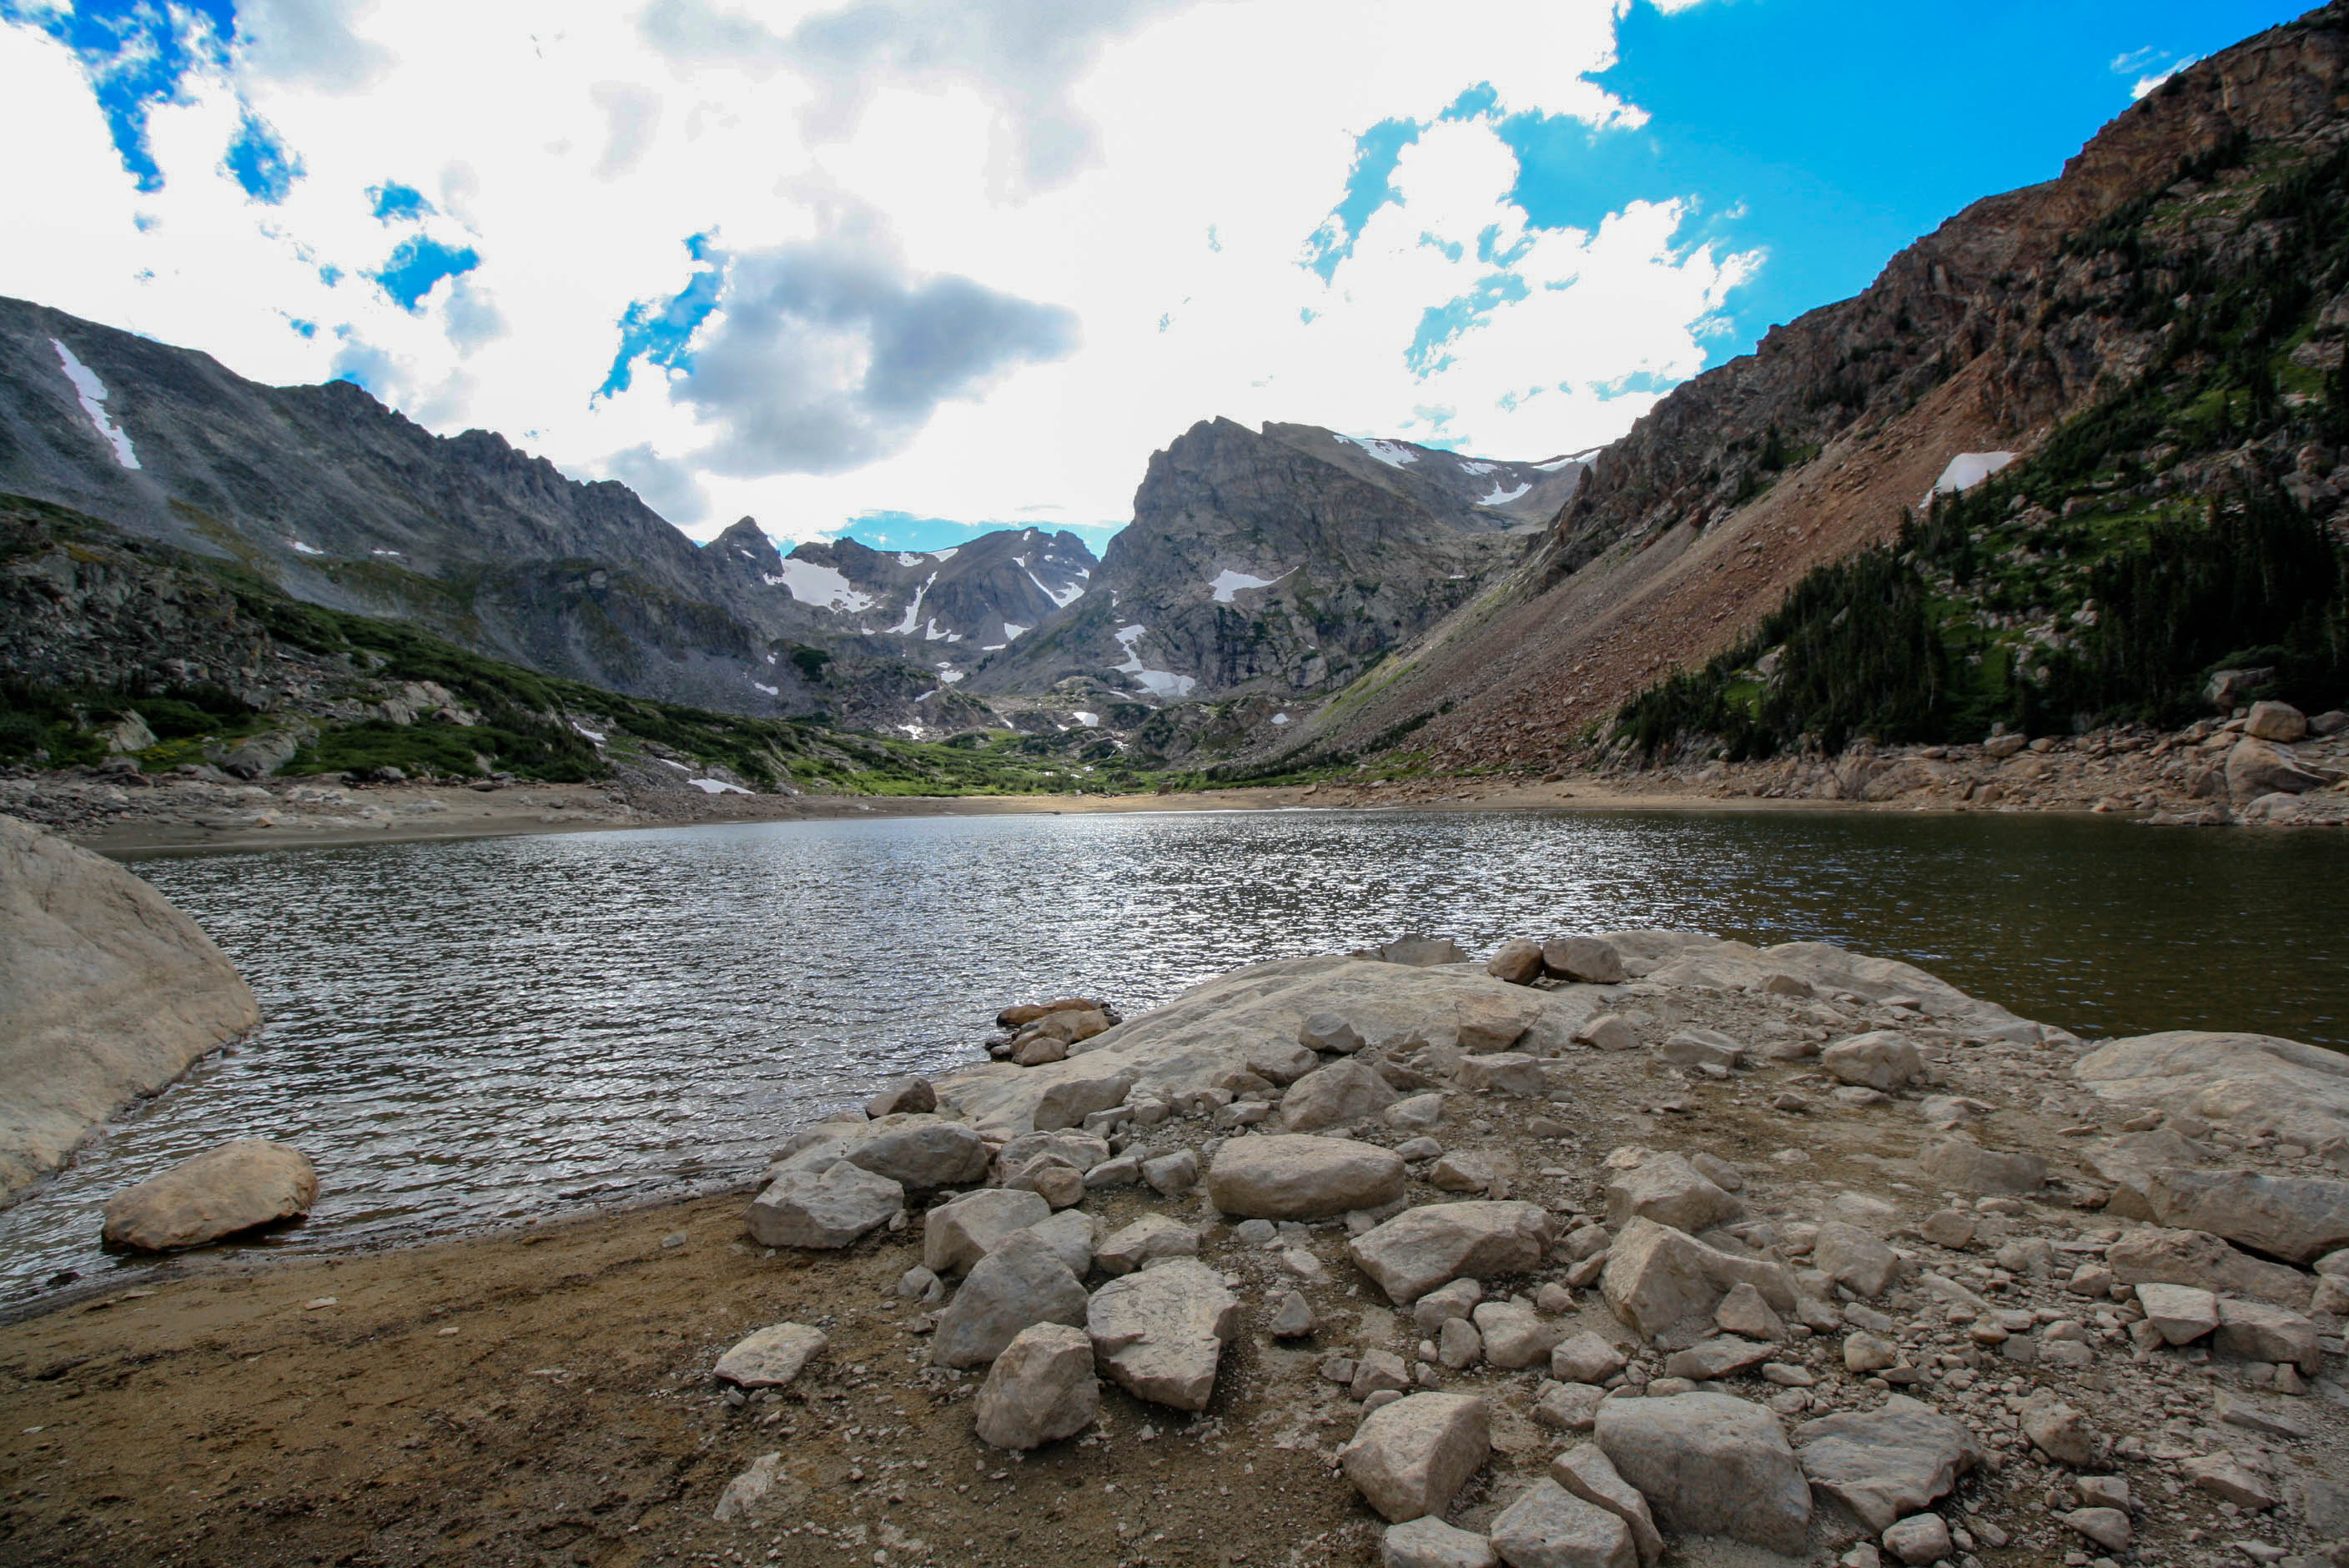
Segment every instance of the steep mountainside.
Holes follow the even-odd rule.
[[[1317,696],[1347,685],[1390,649],[1434,625],[1523,552],[1534,529],[1515,508],[1558,504],[1574,490],[1583,465],[1570,458],[1538,465],[1479,460],[1405,443],[1351,439],[1311,426],[1268,425],[1260,434],[1224,418],[1198,424],[1153,458],[1134,500],[1134,521],[1112,541],[1084,595],[975,671],[972,688],[986,693],[1042,692],[1071,678],[1160,704],[1258,692],[1274,698]]]
[[[709,548],[698,547],[617,482],[578,483],[486,430],[439,438],[347,383],[277,388],[244,380],[210,358],[24,302],[0,298],[0,490],[75,508],[179,548],[235,561],[293,596],[339,610],[413,619],[473,650],[623,692],[756,715],[831,713],[860,722],[954,727],[939,705],[916,706],[940,685],[936,641],[1002,640],[1004,624],[1031,624],[1094,563],[1080,542],[1010,532],[945,553],[924,573],[891,555],[836,593],[825,562],[793,569],[748,519]],[[931,572],[924,619],[891,635]],[[1001,562],[1024,552],[1038,563],[1035,579]]]
[[[1757,350],[1683,385],[1593,464],[1586,482],[1505,592],[1475,604],[1325,711],[1299,750],[1338,755],[1410,739],[1437,765],[1547,766],[1578,753],[1618,707],[1667,673],[1741,644],[1808,573],[1892,539],[1937,487],[1978,483],[2018,453],[2025,461],[1992,485],[2016,521],[1996,549],[2029,557],[2106,552],[2138,542],[2182,500],[2269,490],[2328,515],[2338,506],[2335,436],[2312,441],[2314,405],[2349,307],[2333,229],[2344,201],[2338,167],[2349,6],[2333,5],[2195,66],[2116,118],[2051,182],[1979,201],[1896,257],[1868,291],[1770,332]],[[2055,593],[1985,611],[2015,637],[2061,638]],[[2067,542],[2064,516],[2110,520]],[[2060,450],[2062,461],[2031,482],[2032,462]],[[2137,423],[2116,430],[2107,416],[2126,403]]]

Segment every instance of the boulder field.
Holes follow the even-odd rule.
[[[1810,943],[1760,948],[1688,933],[1624,932],[1506,945],[1488,965],[1439,941],[1260,965],[1217,977],[1131,1021],[1092,1002],[1008,1011],[989,1062],[886,1089],[870,1109],[807,1130],[778,1150],[747,1217],[752,1241],[814,1253],[919,1236],[923,1261],[899,1281],[909,1385],[966,1406],[977,1441],[999,1451],[1099,1443],[1112,1398],[1181,1434],[1195,1422],[1236,1470],[1256,1445],[1316,1453],[1359,1501],[1360,1547],[1317,1546],[1326,1562],[1640,1568],[1705,1537],[1847,1568],[1899,1563],[2349,1563],[2349,1384],[2340,1380],[2349,1275],[2349,1082],[2332,1053],[2259,1036],[2175,1033],[2089,1046],[1903,965]],[[782,1323],[754,1333],[715,1373],[753,1416],[824,1350],[815,1327]],[[718,1517],[742,1517],[757,1467],[737,1478]],[[1084,1016],[1034,1051],[1036,1021]]]
[[[200,1057],[259,1024],[258,1004],[233,965],[200,928],[142,880],[110,861],[9,816],[0,815],[0,1204],[12,1201],[40,1175],[57,1167],[119,1108],[172,1081]]]

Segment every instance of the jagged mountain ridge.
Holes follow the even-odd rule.
[[[2335,3],[2196,65],[2118,116],[2049,182],[1979,201],[1893,258],[1868,290],[1771,331],[1755,350],[1683,384],[1593,463],[1586,484],[1504,590],[1448,621],[1288,741],[1289,754],[1375,749],[1403,732],[1439,766],[1550,767],[1573,755],[1621,704],[1671,669],[1699,663],[1739,640],[1810,571],[1889,539],[1961,456],[2033,452],[2058,426],[2127,384],[2158,356],[2165,328],[2138,320],[2130,302],[2177,284],[2179,267],[2200,263],[2216,273],[2267,239],[2244,228],[2235,189],[2251,171],[2197,178],[2196,161],[2240,142],[2259,160],[2305,160],[2342,143],[2349,7]]]
[[[1259,432],[1219,418],[1200,422],[1153,458],[1135,496],[1133,522],[1112,540],[1086,593],[974,672],[972,689],[995,694],[1045,692],[1072,678],[1161,704],[1247,694],[1313,698],[1345,686],[1384,655],[1463,604],[1522,552],[1535,531],[1574,491],[1584,465],[1571,457],[1537,464],[1473,459],[1407,443],[1349,438],[1312,426],[1268,424]]]
[[[438,438],[349,383],[274,388],[241,377],[212,358],[23,301],[0,298],[0,490],[101,516],[133,532],[204,555],[232,558],[293,596],[339,610],[418,620],[466,647],[624,693],[754,715],[834,714],[852,722],[952,727],[985,717],[965,701],[916,707],[941,682],[939,646],[1008,640],[1005,624],[1033,625],[1096,564],[1075,536],[1012,530],[943,552],[925,570],[855,545],[802,546],[793,568],[749,519],[698,547],[616,481],[578,482],[487,430]],[[809,567],[852,575],[852,596],[872,614],[849,613],[809,587]],[[891,634],[925,583],[925,616],[908,634]],[[792,655],[811,646],[827,656],[810,663]],[[1004,563],[1024,553],[1036,574]]]

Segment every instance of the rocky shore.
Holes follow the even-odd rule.
[[[12,1443],[0,1468],[0,1540],[23,1562],[1433,1563],[1834,1561],[1843,1563],[2349,1563],[2349,1387],[2340,1377],[2349,1286],[2349,1068],[2333,1054],[2257,1037],[2173,1034],[2088,1046],[1901,965],[1809,944],[1760,950],[1679,933],[1510,944],[1481,963],[1438,941],[1241,969],[1123,1023],[1084,997],[1006,1015],[1001,1060],[885,1087],[870,1107],[787,1140],[752,1194],[379,1255],[245,1273],[213,1268],[0,1328]]]

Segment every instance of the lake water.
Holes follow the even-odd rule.
[[[2154,830],[2109,820],[2012,816],[1288,812],[910,819],[719,827],[142,860],[135,868],[207,928],[250,979],[268,1020],[260,1037],[125,1116],[44,1191],[0,1215],[0,1299],[24,1299],[67,1270],[91,1280],[137,1269],[96,1247],[104,1195],[230,1137],[256,1134],[296,1142],[319,1166],[323,1195],[309,1222],[254,1245],[311,1252],[748,1180],[791,1129],[863,1098],[880,1078],[975,1059],[1001,1005],[1076,992],[1140,1013],[1206,976],[1253,961],[1346,949],[1418,931],[1454,935],[1481,954],[1511,935],[1642,926],[1700,929],[1759,943],[1816,938],[1920,964],[1969,991],[2089,1037],[2189,1026],[2259,1030],[2349,1048],[2349,835]]]

